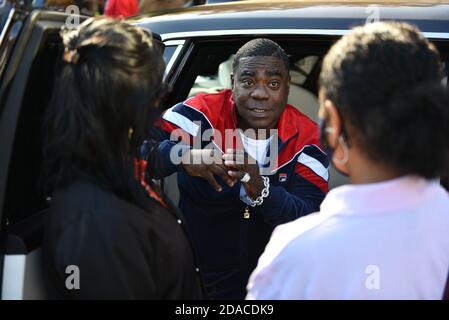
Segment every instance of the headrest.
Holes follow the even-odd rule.
[[[232,88],[231,77],[233,60],[235,55],[231,55],[228,59],[220,63],[218,70],[218,79],[221,85],[225,88]]]

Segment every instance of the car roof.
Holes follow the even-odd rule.
[[[207,5],[163,11],[159,11],[130,18],[130,22],[152,30],[154,32],[161,34],[163,39],[170,38],[195,36],[203,32],[233,30],[235,34],[241,34],[236,31],[273,29],[282,30],[309,30],[313,34],[326,34],[329,30],[343,32],[356,25],[364,24],[369,19],[378,17],[382,20],[399,20],[408,22],[416,25],[425,33],[436,33],[438,37],[449,38],[449,1],[381,1],[323,1],[303,0],[277,1],[241,1],[237,2]]]

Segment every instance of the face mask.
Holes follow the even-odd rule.
[[[320,138],[321,144],[325,152],[331,161],[334,152],[334,148],[330,147],[327,140],[326,135],[328,133],[332,133],[333,129],[332,128],[328,128],[327,125],[326,120],[323,118],[318,118],[318,123],[320,131]]]
[[[327,133],[331,133],[335,131],[333,130],[335,129],[327,127],[327,123],[326,123],[325,119],[320,118],[318,119],[318,123],[320,130],[320,136],[321,144],[324,150],[331,162],[334,162],[333,156],[335,149],[330,146],[327,140],[326,135]],[[345,151],[345,155],[344,159],[340,160],[340,164],[343,164],[347,162],[347,156],[348,148],[342,136],[339,136],[338,140],[340,144],[342,144],[343,147]],[[334,168],[343,175],[348,176],[347,172],[340,171],[334,163]]]

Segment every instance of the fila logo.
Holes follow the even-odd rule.
[[[285,173],[280,173],[279,176],[279,182],[285,182],[287,179],[287,174]]]

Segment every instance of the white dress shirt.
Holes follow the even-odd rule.
[[[321,206],[321,211],[277,227],[249,280],[247,299],[441,299],[449,269],[449,194],[436,182],[410,176],[406,176],[393,180],[371,184],[342,186],[329,192]]]

